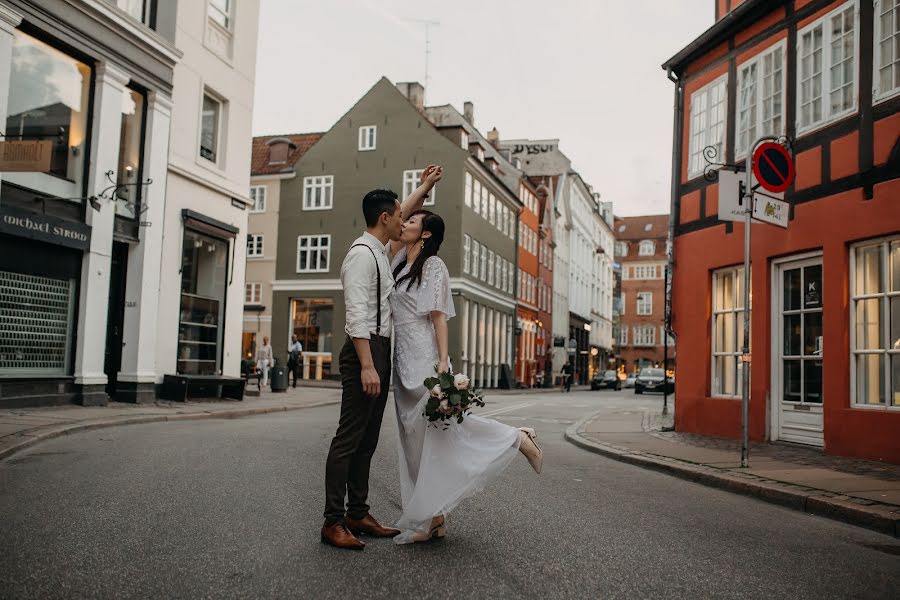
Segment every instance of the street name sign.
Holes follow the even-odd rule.
[[[779,226],[784,228],[788,228],[789,216],[789,203],[759,194],[755,194],[754,199],[752,217],[757,220]]]
[[[794,161],[785,147],[775,142],[766,142],[758,146],[752,157],[753,174],[765,190],[775,193],[784,192],[792,184],[795,173]]]

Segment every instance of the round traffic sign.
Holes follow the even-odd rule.
[[[760,185],[765,189],[774,193],[784,192],[793,182],[795,172],[794,161],[784,146],[774,142],[766,142],[757,147],[752,159],[753,173]]]

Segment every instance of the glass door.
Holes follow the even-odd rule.
[[[224,241],[186,229],[184,237],[182,264],[182,287],[179,326],[177,369],[179,374],[213,375],[221,373],[222,346],[224,323],[224,310],[227,279],[227,256],[228,244]]]

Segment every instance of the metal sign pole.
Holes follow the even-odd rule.
[[[743,314],[744,326],[742,346],[742,405],[741,409],[742,419],[741,444],[741,467],[748,467],[749,451],[748,421],[749,413],[749,394],[750,364],[749,360],[750,318],[750,264],[752,201],[753,192],[752,187],[752,161],[753,151],[759,143],[758,140],[747,154],[746,163],[744,195],[745,224],[744,249],[744,301]]]

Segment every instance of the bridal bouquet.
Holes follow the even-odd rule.
[[[425,379],[424,384],[425,388],[430,391],[430,397],[427,402],[423,414],[431,424],[437,427],[439,421],[443,424],[444,430],[448,428],[452,419],[461,424],[472,405],[481,407],[485,406],[482,391],[470,387],[470,381],[468,377],[461,373],[454,374],[449,371]]]

